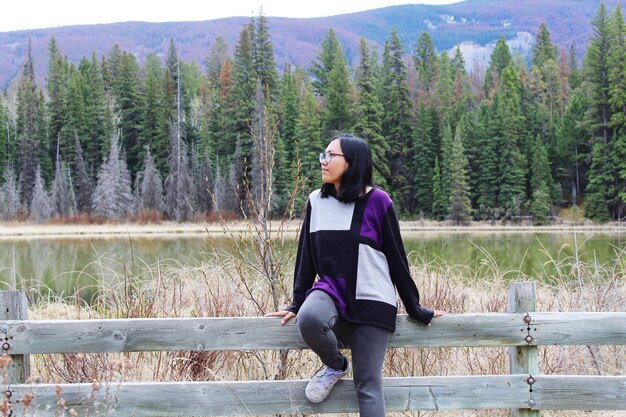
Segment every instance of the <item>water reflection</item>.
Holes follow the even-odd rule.
[[[157,263],[168,263],[187,266],[195,266],[210,258],[211,247],[204,236],[147,237],[30,239],[14,240],[0,240],[0,289],[31,288],[40,294],[51,294],[61,297],[73,296],[78,289],[82,298],[88,300],[99,287],[119,285],[119,281],[125,277],[145,275],[149,278]],[[406,248],[412,263],[417,265],[428,263],[459,266],[459,270],[469,278],[477,279],[493,274],[502,274],[508,271],[507,276],[513,279],[519,276],[547,276],[554,271],[558,263],[569,257],[573,257],[583,262],[611,265],[618,262],[623,270],[626,235],[617,233],[580,234],[568,233],[504,233],[500,232],[476,233],[449,233],[409,232],[404,234]],[[224,242],[217,239],[217,245],[225,248]],[[288,250],[295,250],[295,243]]]

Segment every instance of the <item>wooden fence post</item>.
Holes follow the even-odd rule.
[[[528,313],[520,325],[527,325],[527,331],[520,335],[529,343],[532,342],[532,315],[530,313],[535,311],[536,293],[536,287],[533,281],[512,283],[509,289],[509,313]],[[532,390],[532,383],[539,373],[538,346],[520,346],[518,347],[511,347],[509,351],[510,361],[510,370],[511,374],[528,374],[527,382],[529,389],[529,406],[534,405]],[[540,417],[540,410],[521,409],[512,409],[512,417]]]
[[[24,290],[10,291],[0,291],[0,346],[9,348],[13,341],[11,337],[11,332],[5,322],[7,320],[28,320],[28,302]],[[29,355],[11,355],[13,361],[8,367],[6,384],[19,383],[25,383],[26,379],[30,376],[29,365]],[[3,354],[6,349],[0,349],[0,355]]]

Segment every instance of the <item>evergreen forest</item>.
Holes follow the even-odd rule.
[[[205,65],[179,60],[174,39],[162,55],[151,54],[141,64],[132,53],[113,46],[106,56],[85,56],[77,64],[68,62],[54,37],[49,40],[46,85],[37,85],[32,55],[29,51],[18,78],[0,100],[0,218],[44,222],[53,219],[108,219],[124,221],[145,214],[176,221],[202,220],[215,213],[242,216],[256,196],[271,194],[270,209],[274,215],[301,214],[309,192],[320,185],[318,154],[338,132],[352,133],[367,140],[373,152],[375,184],[390,193],[402,217],[455,221],[532,219],[535,224],[547,224],[563,207],[578,207],[593,221],[623,220],[626,215],[626,26],[620,5],[610,12],[602,3],[591,23],[593,31],[583,60],[579,63],[573,45],[554,45],[546,22],[539,26],[530,61],[512,53],[501,36],[485,71],[468,73],[460,50],[438,53],[428,32],[424,32],[408,55],[395,28],[387,36],[382,55],[362,38],[358,50],[358,64],[352,68],[333,29],[326,31],[317,58],[308,69],[286,65],[278,72],[266,17],[261,14],[242,27],[233,55],[219,36],[208,50]]]

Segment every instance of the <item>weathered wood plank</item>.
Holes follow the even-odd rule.
[[[532,329],[530,326],[531,320],[530,312],[535,312],[536,294],[536,287],[534,282],[521,282],[511,284],[509,291],[509,302],[508,311],[511,313],[527,313],[523,319],[526,326],[526,332],[522,331],[524,335],[527,346],[518,346],[509,348],[510,364],[510,370],[511,374],[527,374],[527,382],[532,380],[531,375],[537,375],[539,371],[538,345],[530,345],[535,338],[531,335]],[[511,413],[512,417],[539,417],[539,411],[526,409],[513,409]],[[529,397],[530,405],[534,405],[534,400]],[[531,390],[532,385],[528,385],[529,395],[531,394]]]
[[[233,318],[114,319],[110,320],[27,321],[0,321],[0,325],[6,324],[13,341],[9,354],[145,351],[284,349],[300,349],[305,347],[293,322],[283,327],[278,319],[261,317]],[[389,344],[393,347],[526,346],[527,324],[522,321],[525,314],[495,313],[465,314],[451,314],[435,319],[431,326],[424,326],[403,315],[398,317],[398,326]],[[533,339],[532,345],[540,344],[547,345],[626,345],[626,312],[614,313],[532,313],[530,326]]]
[[[307,380],[286,381],[155,383],[126,383],[103,386],[95,393],[91,384],[60,385],[66,408],[73,408],[81,415],[96,415],[107,407],[115,407],[115,414],[122,416],[131,415],[139,417],[158,416],[219,416],[338,413],[359,412],[352,380],[341,381],[323,403],[313,404],[305,398],[304,391]],[[523,376],[493,376],[390,378],[385,380],[385,398],[387,411],[407,411],[468,408],[496,408],[523,407],[526,396],[523,390]],[[54,385],[28,386],[13,386],[13,398],[22,398],[26,392],[34,392],[37,403],[36,407],[42,416],[54,415],[57,401]],[[28,414],[31,410],[18,410],[18,415]]]
[[[218,415],[228,416],[247,415],[338,413],[358,412],[352,380],[340,381],[326,401],[320,404],[310,403],[304,396],[305,379],[285,381],[218,382],[127,383],[103,385],[94,391],[92,384],[57,385],[62,389],[61,397],[65,402],[66,411],[73,407],[80,415],[97,415],[106,409],[115,408],[115,415],[143,417],[169,416]],[[529,396],[524,375],[489,375],[479,376],[388,378],[384,380],[386,405],[388,412],[458,409],[503,409],[527,407]],[[540,375],[537,379],[534,395],[536,410],[546,409],[626,410],[626,376],[556,376]],[[56,385],[20,385],[11,387],[19,415],[28,415],[37,407],[37,415],[52,417],[57,411]],[[36,400],[30,409],[24,410],[21,400],[25,393],[34,393]]]
[[[584,376],[574,375],[570,376],[550,375],[538,375],[533,386],[533,397],[536,402],[535,409],[554,410],[626,410],[626,376]]]
[[[25,294],[23,290],[0,291],[0,345],[3,349],[0,349],[0,355],[6,353],[10,353],[12,358],[12,363],[7,366],[7,383],[25,382],[30,374],[28,355],[20,354],[13,354],[11,349],[15,344],[12,333],[9,326],[5,326],[5,322],[9,320],[28,320],[28,302]],[[9,347],[9,349],[4,348]]]

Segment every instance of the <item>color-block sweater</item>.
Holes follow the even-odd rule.
[[[397,213],[390,197],[382,190],[374,188],[353,203],[343,203],[333,197],[322,198],[319,189],[310,194],[299,240],[294,277],[293,304],[286,309],[297,314],[308,293],[314,290],[323,290],[332,297],[341,316],[348,322],[373,325],[395,331],[397,308],[396,288],[409,315],[427,325],[433,317],[433,311],[420,305],[418,290],[411,276],[407,258],[401,237]]]

